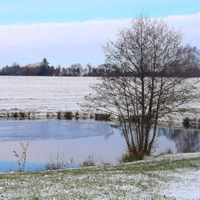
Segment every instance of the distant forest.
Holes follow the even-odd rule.
[[[89,63],[86,67],[83,67],[80,63],[76,64],[72,64],[71,66],[66,68],[58,66],[59,67],[50,66],[50,65],[45,57],[40,63],[34,64],[30,64],[23,66],[18,65],[20,64],[14,63],[10,66],[6,66],[1,69],[0,70],[0,75],[13,76],[103,76],[107,75],[114,76],[133,76],[132,72],[129,68],[125,66],[121,66],[111,67],[110,68],[111,64],[102,64],[96,67],[92,67]],[[165,71],[164,69],[156,74],[156,76],[160,76],[173,77],[179,76],[196,77],[200,77],[200,50],[199,50],[195,47],[191,47],[189,48],[190,54],[190,63],[191,67],[189,73],[187,72],[186,74],[180,73],[181,69],[176,69],[175,62],[174,64],[174,68],[172,65],[172,70],[170,71]],[[145,76],[153,76],[147,72]],[[134,76],[139,76],[140,75],[134,74]],[[114,71],[112,70],[115,69]]]
[[[67,68],[58,66],[57,67],[51,66],[50,65],[46,58],[45,57],[42,61],[42,62],[35,64],[30,64],[23,66],[18,65],[20,64],[14,63],[12,64],[14,65],[3,67],[0,71],[0,75],[15,76],[101,76],[101,72],[100,68],[103,68],[100,66],[96,67],[98,68],[92,67],[89,63],[84,69],[83,67],[80,63],[76,64],[72,64],[71,66]]]

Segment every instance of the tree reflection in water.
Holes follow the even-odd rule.
[[[166,138],[175,142],[177,150],[177,152],[181,153],[184,152],[196,152],[200,151],[200,132],[199,130],[183,129],[179,129],[165,128],[159,127],[157,130],[158,136],[162,136],[160,135],[166,136]]]

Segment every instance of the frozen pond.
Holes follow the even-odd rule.
[[[12,165],[17,160],[13,153],[14,149],[17,153],[21,154],[22,150],[19,144],[21,141],[25,145],[28,141],[30,144],[27,150],[27,169],[32,170],[39,168],[44,167],[44,163],[49,162],[51,158],[55,156],[58,150],[61,154],[65,154],[67,161],[72,157],[79,163],[87,158],[88,156],[93,155],[98,162],[102,161],[112,163],[117,163],[117,159],[126,151],[126,146],[125,141],[120,131],[107,125],[96,122],[88,121],[77,121],[55,120],[42,120],[28,121],[24,120],[20,121],[14,121],[10,120],[6,121],[2,120],[0,123],[0,171],[7,171],[10,169],[16,169],[18,165]],[[200,151],[200,142],[199,144],[200,135],[200,131],[179,129],[157,128],[158,136],[156,140],[155,152],[152,154],[158,154],[165,151],[169,148],[174,152],[172,153],[187,151]]]

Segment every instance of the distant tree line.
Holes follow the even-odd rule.
[[[125,64],[119,68],[116,64],[113,64],[111,68],[110,64],[101,64],[96,67],[92,67],[89,63],[85,68],[80,63],[76,64],[72,64],[71,66],[66,68],[64,67],[58,66],[55,68],[54,66],[50,66],[46,58],[44,58],[41,63],[34,64],[30,64],[23,66],[18,65],[20,64],[14,63],[10,66],[6,66],[0,69],[0,75],[15,76],[106,76],[132,76],[133,74]],[[174,77],[179,76],[196,77],[200,77],[200,50],[195,47],[188,47],[187,50],[190,56],[190,72],[186,74],[182,74],[179,72],[183,70],[177,68],[177,63],[174,63],[169,70],[169,68],[163,68],[163,70],[158,72],[153,72],[157,74],[151,74],[152,72],[146,70],[146,76],[153,76],[151,75],[157,76]],[[138,76],[135,73],[134,76]]]
[[[64,67],[58,66],[55,68],[54,66],[50,66],[49,63],[45,57],[42,61],[42,62],[35,64],[30,64],[23,66],[18,65],[20,64],[14,63],[10,66],[6,66],[1,69],[0,70],[0,75],[15,76],[101,76],[102,71],[98,66],[97,68],[93,67],[89,64],[84,68],[83,67],[80,63],[76,64],[72,64],[71,66],[66,68]]]

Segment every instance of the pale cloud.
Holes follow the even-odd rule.
[[[130,20],[108,20],[106,21],[89,21],[81,23],[80,22],[66,23],[51,23],[37,24],[25,25],[21,24],[5,26],[0,26],[0,33],[1,45],[19,45],[17,44],[23,45],[30,44],[34,46],[46,45],[63,44],[73,44],[91,41],[96,41],[97,38],[99,42],[103,42],[105,38],[109,37],[114,37],[119,28],[126,26]]]
[[[90,62],[90,59],[93,60],[93,55],[97,60],[99,55],[102,58],[103,54],[101,46],[110,38],[110,39],[114,38],[117,33],[119,28],[126,26],[129,22],[129,20],[110,20],[105,21],[89,21],[82,23],[78,22],[68,23],[54,23],[34,24],[26,25],[20,24],[5,26],[0,26],[0,56],[8,61],[7,64],[10,64],[14,61],[18,62],[22,64],[27,64],[25,63],[21,63],[23,59],[28,58],[32,60],[45,57],[53,61],[54,59],[59,58],[63,59],[63,65],[69,64],[68,60],[69,61],[74,62],[81,62],[81,58],[85,62]],[[88,61],[85,61],[87,57]],[[104,62],[104,60],[99,62]]]
[[[0,67],[12,64],[12,62],[17,62],[23,65],[30,63],[35,63],[42,60],[42,58],[46,57],[50,63],[56,66],[59,64],[66,67],[73,63],[79,62],[83,64],[89,63],[94,64],[99,64],[103,63],[105,58],[101,46],[109,39],[114,39],[120,28],[126,27],[130,24],[130,19],[125,19],[121,20],[107,20],[87,21],[82,23],[78,22],[66,23],[46,23],[23,25],[25,24],[20,24],[4,26],[0,26],[0,55],[1,59],[0,63]],[[199,37],[200,33],[200,13],[187,16],[170,16],[166,19],[170,25],[178,29],[182,27],[183,32],[185,32],[185,41],[189,42],[191,40],[191,45],[196,46],[200,49],[200,41]]]
[[[188,15],[170,16],[166,18],[169,24],[170,25],[178,29],[182,29],[182,30],[184,33],[184,41],[186,42],[190,42],[192,46],[198,46],[196,47],[200,48],[200,13],[196,13],[198,14]]]

